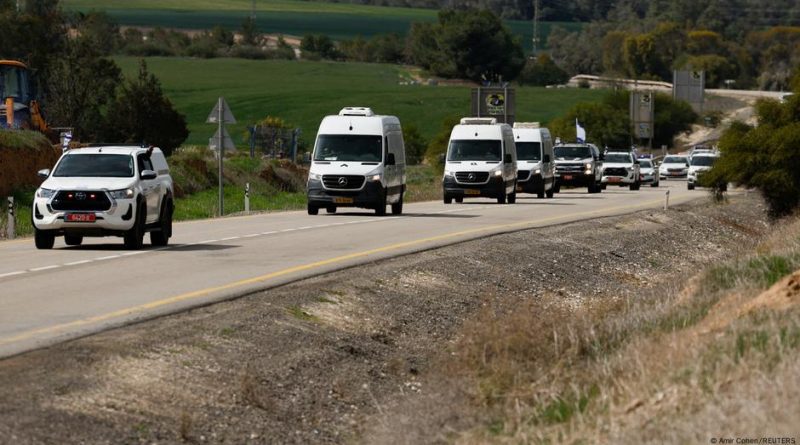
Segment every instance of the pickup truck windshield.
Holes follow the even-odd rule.
[[[367,162],[381,162],[383,150],[382,141],[382,137],[377,135],[319,135],[317,141],[314,161]]]
[[[101,154],[68,154],[63,157],[54,171],[53,176],[58,177],[134,177],[134,162],[133,157],[129,155],[113,154]]]
[[[558,159],[583,159],[592,157],[592,152],[588,146],[558,146],[554,148],[554,156]]]
[[[518,160],[527,161],[541,161],[541,143],[537,142],[516,142],[517,158]]]
[[[633,163],[630,155],[622,153],[610,153],[605,155],[604,160],[605,163]]]
[[[666,157],[663,162],[665,164],[686,164],[687,162],[687,158],[683,157]]]
[[[717,157],[711,156],[697,156],[692,158],[691,163],[692,166],[713,166],[713,165]]]
[[[497,140],[454,140],[450,142],[447,160],[450,161],[500,161],[502,152],[501,141]]]

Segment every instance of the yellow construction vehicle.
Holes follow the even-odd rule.
[[[39,131],[47,135],[50,131],[42,115],[39,104],[35,96],[29,69],[24,63],[12,60],[0,60],[0,107],[0,128],[7,129],[26,129]]]

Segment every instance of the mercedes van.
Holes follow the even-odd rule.
[[[355,207],[373,209],[377,215],[386,215],[386,205],[391,205],[391,212],[396,215],[402,213],[404,194],[406,189],[405,154],[401,125],[397,117],[376,115],[370,108],[358,107],[346,107],[338,115],[326,116],[321,122],[315,143],[307,186],[307,210],[309,215],[316,215],[322,207],[329,213],[335,213],[338,207]]]
[[[517,157],[512,128],[506,124],[497,122],[496,118],[464,118],[452,130],[447,150],[443,181],[443,199],[445,204],[450,204],[454,200],[461,203],[465,197],[484,197],[496,199],[498,203],[516,203]]]
[[[555,180],[553,158],[553,140],[547,128],[541,128],[538,122],[528,123],[519,122],[514,124],[513,129],[517,154],[517,192],[536,194],[538,198],[552,198],[555,190]]]

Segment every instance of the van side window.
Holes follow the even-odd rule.
[[[392,132],[388,134],[389,147],[389,151],[395,155],[395,159],[397,164],[405,164],[404,150],[402,150],[403,146],[402,134],[399,132]]]

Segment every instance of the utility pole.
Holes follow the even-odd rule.
[[[251,18],[254,22],[256,18],[256,0],[252,0]]]
[[[538,26],[540,10],[539,8],[540,0],[533,0],[534,2],[533,32],[533,39],[532,37],[533,49],[532,55],[535,59],[538,51]]]

